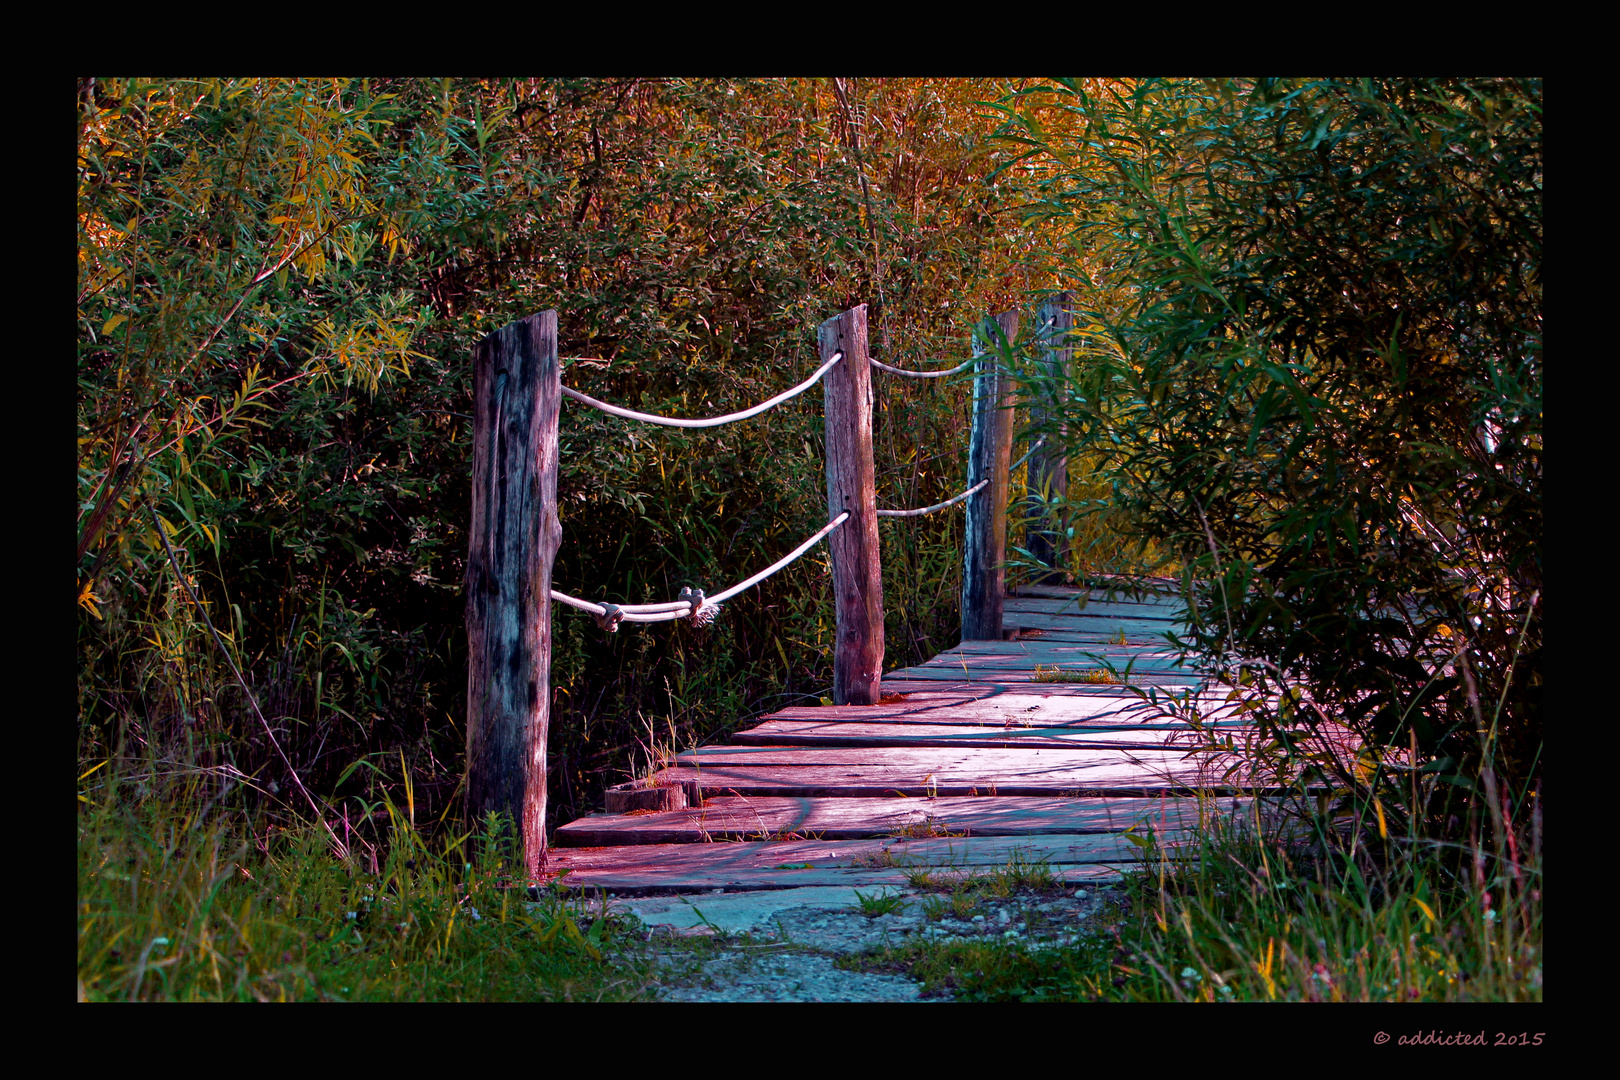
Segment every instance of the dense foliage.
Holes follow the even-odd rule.
[[[1455,834],[1459,793],[1482,785],[1486,813],[1528,821],[1540,768],[1542,456],[1541,89],[1539,80],[1263,80],[1214,84],[1147,81],[1126,89],[1068,83],[1036,88],[1006,104],[1006,134],[1024,145],[1041,189],[1028,214],[1069,227],[1073,243],[1113,269],[1094,297],[1067,421],[1075,444],[1101,463],[1110,486],[1108,509],[1181,555],[1198,615],[1188,644],[1243,685],[1286,779],[1327,780],[1384,829]],[[1324,752],[1316,734],[1347,724],[1370,748],[1357,762]]]
[[[703,416],[749,406],[809,374],[817,323],[864,301],[878,358],[914,368],[960,358],[979,317],[1069,290],[1077,306],[1073,378],[1028,383],[1065,404],[1044,430],[1069,451],[1070,489],[1023,505],[1068,521],[1072,572],[1179,572],[1195,616],[1185,647],[1232,682],[1225,703],[1260,721],[1245,761],[1304,794],[1305,820],[1212,825],[1173,863],[1152,844],[1107,935],[1063,955],[917,949],[909,970],[986,998],[1269,1000],[1540,999],[1542,687],[1541,80],[1536,79],[971,82],[967,80],[79,80],[77,102],[78,738],[80,997],[638,997],[650,976],[603,959],[608,926],[550,898],[514,918],[499,840],[474,857],[460,805],[465,679],[462,582],[470,492],[470,354],[489,331],[546,307],[558,310],[567,385],[647,411]],[[821,398],[817,390],[746,424],[699,432],[649,429],[565,405],[558,589],[597,601],[669,600],[684,585],[721,589],[769,563],[825,522]],[[666,624],[605,634],[578,612],[555,612],[550,801],[554,823],[598,807],[601,788],[762,712],[827,693],[833,615],[821,553],[732,601],[712,627]],[[962,488],[968,386],[876,377],[879,505],[923,506]],[[889,668],[917,661],[956,641],[960,515],[882,524]],[[353,856],[328,860],[311,803]],[[1157,702],[1197,720],[1208,702]]]
[[[874,353],[909,367],[964,353],[973,321],[1039,284],[1023,268],[1032,239],[1004,216],[978,99],[991,90],[965,81],[862,82],[81,80],[78,101],[79,737],[85,767],[111,755],[147,779],[196,766],[283,794],[292,763],[312,790],[378,805],[369,755],[403,747],[424,806],[448,811],[459,779],[465,676],[461,586],[469,504],[470,352],[483,334],[544,307],[559,310],[566,382],[596,396],[670,414],[705,415],[753,404],[812,370],[816,324],[854,303],[869,302]],[[687,583],[716,591],[771,562],[825,521],[820,392],[815,391],[752,422],[696,434],[641,427],[570,406],[563,416],[563,539],[555,585],[575,596],[633,602],[670,599]],[[710,630],[664,625],[606,636],[578,612],[556,615],[551,803],[563,818],[588,810],[657,743],[687,743],[829,685],[831,613],[824,556],[804,560],[732,605]],[[955,493],[964,477],[966,387],[879,380],[878,456],[881,504],[919,506]],[[890,664],[905,664],[953,643],[960,515],[883,526]],[[175,574],[196,590],[232,659],[226,663]],[[231,671],[234,664],[262,708],[262,723]]]

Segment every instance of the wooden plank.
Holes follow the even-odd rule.
[[[1075,586],[1030,583],[1010,588],[1008,592],[1010,597],[1028,597],[1064,599],[1086,594],[1104,600],[1108,595],[1106,589],[1085,589]],[[1138,600],[1128,591],[1115,591],[1115,599],[1121,601],[1157,603],[1180,600],[1180,583],[1177,579],[1159,578],[1150,580],[1143,592],[1143,599]]]
[[[1125,629],[1125,645],[1156,648],[1168,648],[1163,629],[1134,629],[1116,626],[1111,630],[1106,629],[1106,624],[1089,629],[1074,629],[1065,625],[1040,627],[1024,626],[1010,619],[1004,622],[1004,630],[1016,630],[1020,633],[1016,642],[1049,641],[1060,643],[1108,643],[1117,640],[1121,629]]]
[[[1037,677],[1035,672],[986,671],[964,677],[961,665],[951,666],[942,665],[938,667],[910,668],[884,676],[884,691],[904,692],[910,688],[907,683],[959,685],[979,681],[1019,687],[1027,691],[1030,685],[1065,685],[1064,680],[1042,679]],[[1207,681],[1201,676],[1191,673],[1180,674],[1167,672],[1133,672],[1128,685],[1167,687],[1196,687]]]
[[[729,739],[732,745],[759,746],[894,747],[901,746],[1003,748],[1018,747],[1120,749],[1163,749],[1178,738],[1183,746],[1198,736],[1185,725],[1167,731],[1163,724],[1150,731],[1137,726],[1102,731],[1072,727],[1028,727],[973,725],[866,724],[849,721],[820,722],[773,719],[749,730],[736,733]]]
[[[1004,613],[1064,615],[1076,617],[1142,619],[1165,621],[1185,621],[1185,612],[1180,604],[1153,604],[1115,601],[1111,602],[1093,598],[1082,603],[1079,597],[1073,599],[1041,598],[1009,598],[1004,601]]]
[[[901,672],[884,676],[883,693],[911,696],[927,691],[967,694],[977,692],[988,696],[1037,693],[1049,698],[1072,697],[1114,698],[1135,701],[1135,690],[1119,684],[1059,683],[1035,683],[986,677],[985,681],[962,680],[959,671],[955,680],[922,675],[915,679],[900,677]],[[1147,692],[1178,697],[1205,693],[1199,683],[1184,681],[1161,684],[1153,683],[1143,687]]]
[[[603,866],[579,867],[572,865],[575,849],[558,849],[552,860],[550,879],[569,889],[612,892],[622,896],[695,894],[716,891],[759,891],[821,886],[836,886],[870,890],[908,887],[916,870],[903,868],[801,868],[790,863],[776,864],[787,869],[761,869],[699,866],[684,872],[666,867],[658,856],[632,866],[617,867],[611,860]],[[1121,882],[1127,865],[1106,863],[1078,864],[1055,864],[1050,867],[1051,878],[1068,886],[1101,886]],[[657,851],[652,847],[640,849],[612,849],[618,851]],[[704,901],[694,895],[695,905],[700,912]],[[699,845],[705,849],[735,845]]]
[[[1140,851],[1114,837],[1053,835],[1038,837],[987,837],[829,841],[825,840],[641,845],[553,849],[548,869],[552,880],[565,887],[609,891],[622,895],[664,895],[713,891],[755,891],[830,885],[862,888],[910,886],[919,871],[928,871],[937,880],[995,871],[1016,859],[1027,864],[1043,862],[1054,879],[1070,884],[1106,884],[1120,881],[1125,873],[1142,866]],[[1177,853],[1181,837],[1170,837],[1172,859]],[[693,896],[695,906],[702,910],[702,898]]]
[[[1163,672],[1191,672],[1195,670],[1181,663],[1174,653],[1155,650],[1134,651],[1118,647],[1051,646],[1036,650],[1030,650],[1023,653],[955,651],[939,655],[916,668],[904,670],[931,670],[951,667],[973,671],[1032,671],[1037,663],[1049,668],[1059,664],[1063,670],[1099,670],[1111,664],[1122,671],[1128,663],[1134,671]]]
[[[1122,644],[1112,640],[1090,641],[1069,641],[1043,634],[1030,639],[964,642],[952,649],[939,652],[923,664],[930,664],[955,656],[989,656],[1020,657],[1043,662],[1062,657],[1083,658],[1088,655],[1128,658],[1132,656],[1176,657],[1179,653],[1170,647],[1162,637],[1147,637],[1134,642],[1128,641]]]
[[[922,689],[873,707],[839,707],[793,706],[774,713],[767,720],[799,720],[819,722],[983,724],[997,726],[1068,726],[1102,724],[1128,729],[1148,729],[1153,722],[1178,727],[1182,725],[1154,718],[1159,715],[1138,697],[1116,686],[1086,686],[1082,684],[1043,684],[1032,692],[1001,692],[986,684],[971,684],[966,692],[958,693]],[[1071,697],[1049,694],[1048,689],[1088,689],[1096,692]],[[1207,694],[1197,699],[1199,704],[1211,709],[1221,704],[1223,695]]]
[[[1033,751],[985,749],[946,750],[879,747],[851,749],[798,748],[800,753],[851,755],[847,762],[814,764],[764,760],[744,761],[700,760],[665,769],[659,776],[672,782],[698,783],[705,793],[805,797],[973,796],[984,795],[1049,796],[1192,794],[1203,790],[1238,793],[1249,786],[1241,772],[1227,779],[1225,768],[1178,752],[1069,750]],[[869,760],[884,754],[911,758],[884,763]],[[1001,759],[972,758],[968,755],[1009,755]],[[768,748],[735,748],[764,754]],[[918,759],[930,754],[941,755],[932,762]]]
[[[881,837],[927,837],[947,833],[981,837],[1025,837],[1047,835],[1119,834],[1127,829],[1177,831],[1191,827],[1207,815],[1248,815],[1250,799],[1136,798],[1117,799],[984,797],[894,798],[746,798],[719,796],[708,799],[703,806],[656,814],[594,814],[559,828],[556,842],[572,847],[709,842],[723,840],[802,839],[841,840]]]
[[[537,872],[545,851],[546,767],[551,642],[550,591],[553,560],[562,536],[556,505],[560,388],[556,311],[544,311],[503,327],[480,341],[474,356],[473,493],[465,583],[468,645],[467,764],[467,818],[479,822],[490,811],[506,812],[520,825],[530,876]]]
[[[822,381],[825,404],[825,454],[829,521],[846,511],[852,516],[826,539],[832,567],[836,625],[832,697],[836,704],[872,704],[879,700],[884,651],[884,618],[872,444],[873,404],[867,342],[867,307],[862,303],[823,323],[817,331],[822,362],[842,351],[845,359],[828,370]]]
[[[1001,637],[1005,581],[1006,508],[1015,397],[1013,373],[1002,370],[994,335],[1009,343],[1018,337],[1018,314],[1006,312],[985,321],[975,335],[974,350],[979,359],[973,386],[972,418],[968,452],[968,487],[988,481],[986,486],[966,501],[963,575],[961,589],[961,638],[966,639],[997,639]]]
[[[1180,624],[1169,620],[1114,616],[1089,616],[1073,614],[1056,614],[1041,612],[1018,612],[1003,616],[1003,625],[1007,627],[1097,633],[1112,636],[1123,632],[1128,636],[1155,638],[1161,642],[1166,631],[1181,632]]]
[[[716,765],[778,765],[790,767],[863,766],[918,769],[923,772],[987,770],[1008,775],[1043,774],[1055,768],[1064,770],[1113,765],[1128,759],[1145,765],[1178,763],[1189,750],[1157,748],[1132,752],[1117,748],[1003,748],[739,746],[730,744],[695,748],[675,755],[675,764],[706,768]]]

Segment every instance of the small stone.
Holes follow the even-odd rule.
[[[1078,889],[1074,894],[1076,899],[1085,900],[1088,896],[1087,890],[1083,889]]]
[[[977,914],[972,917],[972,921],[975,923],[982,923],[986,921],[984,914]]]

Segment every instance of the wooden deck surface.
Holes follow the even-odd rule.
[[[1190,727],[1167,717],[1115,680],[1129,669],[1129,684],[1161,694],[1201,693],[1201,675],[1178,666],[1164,634],[1176,631],[1182,614],[1177,599],[1106,600],[1072,589],[1032,586],[1006,599],[1003,627],[1010,640],[964,642],[919,665],[883,675],[884,705],[785,708],[722,744],[684,753],[659,779],[701,785],[703,805],[659,813],[591,814],[557,830],[549,868],[571,886],[633,894],[827,885],[904,885],[911,866],[971,868],[1004,865],[1015,856],[1046,861],[1057,878],[1080,883],[1116,879],[1141,850],[1125,833],[1153,830],[1170,849],[1201,813],[1245,814],[1253,787],[1228,756],[1207,753]],[[1241,722],[1221,723],[1241,737]]]

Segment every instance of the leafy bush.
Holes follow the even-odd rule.
[[[1541,769],[1541,86],[1538,80],[1270,80],[1199,83],[1149,80],[1123,87],[1060,82],[1007,101],[1003,135],[1025,147],[1034,193],[1029,214],[1068,231],[1077,269],[1111,266],[1077,323],[1081,356],[1064,417],[1074,450],[1094,457],[1111,490],[1110,510],[1182,561],[1195,618],[1187,643],[1209,666],[1228,672],[1273,743],[1277,768],[1357,794],[1357,814],[1370,814],[1374,794],[1398,834],[1411,816],[1424,834],[1457,836],[1455,793],[1477,791],[1485,813],[1526,823]],[[1371,751],[1359,761],[1310,752],[1313,733],[1347,724]]]
[[[403,750],[421,802],[437,818],[459,791],[465,683],[462,586],[469,502],[470,354],[484,334],[544,307],[559,310],[567,382],[592,394],[655,411],[703,415],[751,405],[810,371],[817,323],[854,303],[870,302],[874,352],[911,368],[962,352],[973,321],[1033,284],[1010,253],[1029,238],[1001,226],[977,84],[952,80],[843,83],[654,80],[83,80],[78,84],[79,759],[120,775],[183,764],[252,774],[271,803],[295,784],[272,739],[314,792],[375,816],[388,781],[367,765]],[[688,583],[712,590],[750,575],[825,522],[820,399],[815,391],[763,417],[710,433],[644,429],[573,406],[564,409],[558,589],[595,600],[669,600]],[[667,625],[604,636],[583,616],[556,613],[550,802],[561,819],[595,808],[603,787],[622,778],[645,720],[697,741],[830,682],[832,615],[825,562],[810,557],[733,603],[711,629]],[[965,386],[878,380],[879,495],[885,506],[921,506],[956,493],[964,476]],[[960,515],[883,525],[891,663],[924,659],[955,633]],[[196,591],[230,656],[222,656],[176,573]]]

